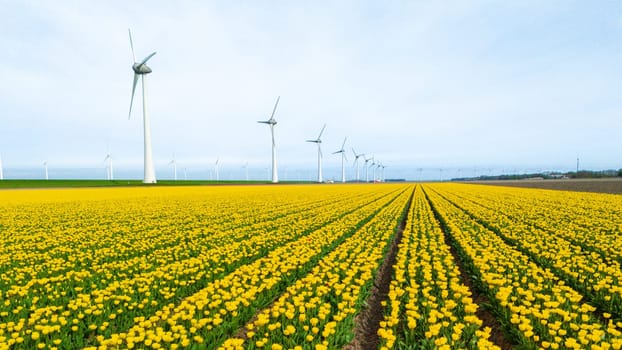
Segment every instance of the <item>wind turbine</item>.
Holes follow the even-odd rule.
[[[320,183],[323,181],[322,178],[322,161],[321,142],[321,136],[324,130],[325,130],[326,124],[325,123],[322,129],[318,136],[317,139],[313,140],[306,140],[306,142],[309,142],[316,143],[318,148],[318,178],[317,182]]]
[[[219,181],[219,166],[218,168],[219,160],[219,156],[214,164],[214,168],[215,172],[216,181]]]
[[[136,61],[132,39],[131,32],[128,28],[131,49],[134,62],[132,67],[134,74],[133,84],[128,119],[130,118],[131,114],[134,95],[139,76],[141,79],[142,91],[143,113],[144,141],[144,176],[143,183],[156,183],[156,179],[153,161],[150,126],[146,106],[145,79],[145,75],[152,72],[151,68],[146,65],[147,61],[154,56],[156,52],[152,53],[139,62]]]
[[[379,161],[374,169],[374,183],[377,179],[379,183],[380,182],[381,182],[380,170],[379,170],[382,166],[382,165]],[[379,172],[378,177],[376,175],[376,170],[377,168]]]
[[[169,165],[173,165],[174,175],[174,180],[177,181],[177,163],[175,159],[175,154],[173,154],[173,158],[172,159],[169,163]]]
[[[368,158],[364,157],[365,162],[364,165],[366,171],[365,172],[365,182],[369,182],[368,179],[368,172],[369,166],[368,168],[367,164],[369,161],[373,161],[373,156],[370,158]]]
[[[184,180],[187,181],[187,171],[186,167],[183,168],[184,176]]]
[[[381,182],[385,182],[385,168],[387,167],[386,165],[382,165],[381,168]]]
[[[107,178],[108,180],[112,180],[114,179],[113,172],[112,158],[110,153],[107,153],[106,158],[105,156],[104,162],[107,162]]]
[[[47,160],[43,162],[44,169],[45,175],[45,180],[49,180],[48,171],[48,164]]]
[[[248,160],[243,167],[245,170],[245,175],[246,181],[249,181],[248,168]]]
[[[344,160],[347,161],[346,153],[344,148],[347,138],[348,137],[345,137],[342,146],[338,151],[332,153],[335,154],[341,153],[341,171],[342,183],[344,183],[346,182],[345,177],[345,171],[344,164]]]
[[[276,150],[274,132],[274,127],[277,123],[274,117],[276,109],[280,100],[280,96],[278,96],[271,115],[270,119],[263,121],[258,121],[258,123],[268,124],[270,127],[272,139],[272,183],[279,183],[278,177],[276,157]]]
[[[359,182],[359,165],[358,160],[360,157],[364,157],[364,154],[357,154],[354,149],[353,147],[352,149],[353,153],[355,157],[354,162],[355,167],[356,165],[356,181]]]

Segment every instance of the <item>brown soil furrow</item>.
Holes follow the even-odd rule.
[[[450,247],[450,252],[460,272],[461,282],[469,288],[474,302],[479,306],[475,315],[483,321],[483,326],[491,328],[491,332],[489,340],[504,350],[512,349],[515,345],[504,335],[503,327],[488,308],[487,305],[490,305],[490,301],[487,295],[478,289],[473,282],[462,261],[459,256],[458,252],[450,235],[444,223],[438,218],[438,213],[434,210],[435,216],[443,230],[445,243]],[[426,195],[427,201],[434,207]]]
[[[384,316],[384,308],[381,303],[387,300],[391,280],[398,250],[398,246],[402,239],[404,229],[407,222],[407,213],[409,212],[413,197],[411,195],[399,226],[384,260],[379,268],[368,298],[366,302],[366,306],[356,318],[354,332],[355,336],[352,342],[342,348],[345,350],[366,350],[377,349],[379,344],[379,337],[377,333],[381,322]]]

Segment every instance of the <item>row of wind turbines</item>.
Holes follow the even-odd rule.
[[[131,31],[129,28],[128,31],[133,62],[132,69],[134,73],[128,120],[131,118],[133,102],[139,78],[141,82],[142,92],[143,125],[144,141],[144,170],[143,183],[157,183],[153,159],[151,137],[150,122],[147,111],[146,86],[146,75],[152,73],[152,69],[146,64],[157,52],[153,52],[140,61],[136,61]],[[258,123],[266,124],[270,126],[272,141],[271,157],[272,161],[271,179],[272,183],[279,183],[276,154],[276,146],[274,129],[278,121],[274,118],[278,104],[280,100],[280,95],[277,99],[269,119],[264,121],[258,121]],[[358,154],[352,149],[355,157],[354,164],[356,167],[356,182],[360,181],[358,160],[362,157],[365,161],[365,181],[369,183],[369,169],[372,168],[374,173],[373,180],[377,180],[376,173],[376,169],[382,169],[380,180],[384,181],[384,170],[385,166],[371,158],[366,158],[364,154]],[[318,159],[317,182],[323,182],[322,167],[322,161],[323,155],[321,149],[321,137],[326,127],[326,123],[322,128],[317,138],[306,142],[317,143]],[[341,154],[341,181],[346,183],[345,170],[345,161],[347,161],[345,146],[347,140],[347,136],[343,142],[341,148],[332,154]],[[112,157],[109,152],[103,161],[107,164],[107,178],[110,180],[114,179],[112,161]],[[173,154],[173,160],[168,164],[173,166],[174,172],[174,178],[177,179],[177,163]],[[215,164],[216,181],[219,178],[218,169],[219,158]],[[47,162],[44,162],[46,177],[48,179],[47,166]],[[248,163],[245,167],[248,179]],[[371,160],[371,166],[367,165]]]
[[[270,127],[272,142],[272,183],[278,183],[278,174],[276,156],[276,146],[274,130],[275,126],[277,123],[276,119],[274,118],[278,104],[280,100],[280,95],[275,103],[270,119],[263,121],[258,121],[258,123],[268,124]],[[374,161],[373,155],[371,158],[365,158],[364,154],[357,154],[353,147],[352,150],[355,157],[354,162],[354,166],[356,166],[356,181],[360,182],[358,158],[363,157],[365,161],[366,177],[365,182],[369,182],[369,168],[373,168],[374,175],[373,177],[375,182],[378,179],[375,174],[377,168],[382,169],[380,181],[384,181],[384,168],[387,168],[379,162]],[[321,183],[323,180],[322,166],[323,154],[321,148],[322,141],[321,137],[326,127],[325,123],[316,139],[306,140],[308,142],[317,144],[317,182]],[[346,183],[345,168],[345,163],[347,160],[345,145],[348,137],[345,137],[340,149],[332,153],[335,154],[341,154],[341,182]],[[370,161],[372,162],[368,168],[367,163]]]

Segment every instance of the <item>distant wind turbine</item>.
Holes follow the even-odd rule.
[[[370,167],[372,170],[372,182],[376,182],[377,178],[376,177],[376,170],[378,167],[379,161],[372,160],[372,165],[371,163]]]
[[[346,182],[345,175],[344,160],[347,161],[346,153],[344,147],[347,140],[347,137],[346,137],[343,142],[342,146],[339,151],[333,152],[333,154],[337,154],[341,153],[341,178],[342,183],[345,183]]]
[[[380,182],[381,180],[380,173],[376,177],[376,170],[377,168],[379,172],[381,171],[379,170],[382,166],[382,165],[379,161],[374,169],[374,183],[376,180]]]
[[[360,157],[364,157],[364,154],[357,154],[354,149],[353,147],[352,150],[352,151],[355,157],[354,162],[355,167],[356,165],[356,181],[358,182],[360,181],[359,174],[359,165],[358,160]]]
[[[274,133],[274,127],[277,123],[274,117],[276,109],[280,100],[280,96],[278,96],[275,104],[270,118],[266,121],[258,121],[258,123],[268,124],[270,127],[272,139],[272,183],[278,183],[278,175],[276,157],[276,149]]]
[[[370,158],[368,158],[364,157],[365,163],[364,161],[365,173],[365,181],[366,183],[369,182],[368,173],[369,167],[367,165],[369,161],[373,161],[373,156]]]
[[[385,182],[386,178],[385,180],[385,168],[387,167],[386,165],[382,165],[381,168],[381,182]]]
[[[321,140],[321,136],[324,130],[325,130],[326,124],[324,124],[323,129],[322,127],[321,131],[318,136],[317,139],[313,140],[306,140],[306,142],[316,143],[318,148],[318,177],[317,182],[320,183],[323,181],[322,178],[322,158],[321,145],[322,141]]]
[[[2,159],[0,155],[0,180],[3,180],[4,179],[3,174],[3,168]]]
[[[177,163],[175,158],[175,154],[173,154],[173,158],[172,159],[169,163],[169,165],[173,165],[174,175],[174,180],[177,181]]]
[[[134,74],[133,84],[128,119],[130,118],[131,114],[134,95],[139,76],[141,77],[142,91],[143,113],[144,141],[144,176],[143,183],[156,183],[156,179],[153,161],[150,126],[146,105],[146,96],[145,75],[152,72],[151,68],[146,65],[147,61],[153,57],[157,52],[154,52],[144,58],[141,62],[137,62],[135,56],[131,33],[129,29],[128,30],[131,48],[134,63],[132,67]]]
[[[216,181],[219,181],[219,156],[214,164],[214,169],[215,173]]]
[[[106,158],[105,156],[104,163],[108,162],[106,167],[107,171],[107,179],[110,180],[114,180],[113,171],[112,157],[110,153],[107,153]]]
[[[43,163],[45,175],[45,180],[49,180],[48,167],[48,163],[49,162],[45,161]]]
[[[245,175],[246,181],[249,181],[248,166],[248,160],[243,167],[245,170]]]

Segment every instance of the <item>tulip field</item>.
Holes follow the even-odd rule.
[[[0,349],[462,349],[622,349],[622,195],[570,192],[451,183],[389,184],[138,187],[0,190]]]

